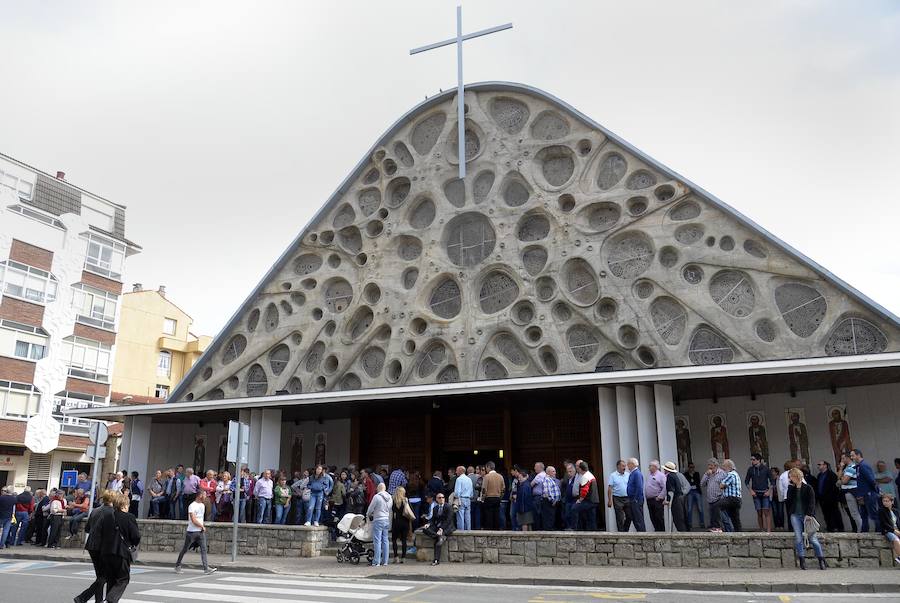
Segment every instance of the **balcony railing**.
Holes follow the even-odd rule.
[[[76,408],[81,409],[86,408],[107,407],[108,403],[65,398],[57,398],[54,402],[52,416],[61,423],[62,429],[62,433],[73,435],[86,436],[93,421],[89,419],[83,419],[70,416],[63,413],[63,409],[69,409]]]

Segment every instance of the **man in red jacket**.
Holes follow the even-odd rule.
[[[80,489],[75,489],[73,505],[67,508],[67,513],[70,517],[68,529],[69,533],[65,538],[67,541],[76,535],[81,521],[87,516],[89,510],[90,502],[88,495],[85,495],[84,491]]]
[[[15,514],[17,525],[17,530],[14,543],[17,546],[22,544],[25,538],[31,515],[34,510],[34,498],[32,495],[30,486],[25,486],[24,490],[16,497]]]

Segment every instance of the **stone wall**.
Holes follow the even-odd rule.
[[[447,539],[442,554],[442,561],[473,563],[494,563],[518,565],[572,565],[646,567],[695,567],[706,568],[775,569],[796,567],[792,533],[741,533],[735,534],[691,533],[664,535],[653,533],[629,534],[554,532],[483,532],[460,532]],[[893,564],[891,550],[881,536],[876,534],[825,534],[820,537],[830,567],[892,568]],[[430,562],[433,558],[433,540],[419,533],[415,538],[417,560]],[[813,552],[808,548],[806,558],[814,560]]]
[[[240,524],[238,536],[238,551],[240,555],[287,557],[318,557],[328,542],[327,529],[323,527],[283,526],[248,524]],[[148,520],[138,520],[141,533],[140,551],[180,552],[184,540],[186,521]],[[207,523],[208,550],[210,554],[231,554],[233,523]],[[78,537],[70,540],[61,540],[61,545],[67,548],[82,547],[83,541],[82,532],[85,522],[81,522]],[[63,526],[63,535],[68,533],[66,526]]]

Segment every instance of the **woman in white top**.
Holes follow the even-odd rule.
[[[215,504],[217,511],[216,521],[228,522],[233,519],[232,477],[228,471],[224,471],[221,475],[217,483],[215,498]]]

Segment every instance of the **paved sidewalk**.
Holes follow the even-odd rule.
[[[718,569],[532,566],[445,563],[436,567],[410,560],[406,563],[374,568],[363,565],[339,564],[332,556],[307,559],[288,559],[281,557],[242,556],[234,564],[227,555],[209,555],[209,562],[223,570],[238,572],[253,572],[334,578],[375,578],[396,580],[499,583],[622,588],[700,590],[791,593],[795,592],[882,593],[900,593],[900,570],[845,568],[821,570],[722,570]],[[0,559],[28,559],[79,562],[89,562],[88,556],[80,550],[64,549],[48,550],[25,545],[0,551]],[[172,566],[176,557],[175,553],[141,552],[137,565]],[[185,557],[185,568],[200,568],[199,555],[194,551]]]

